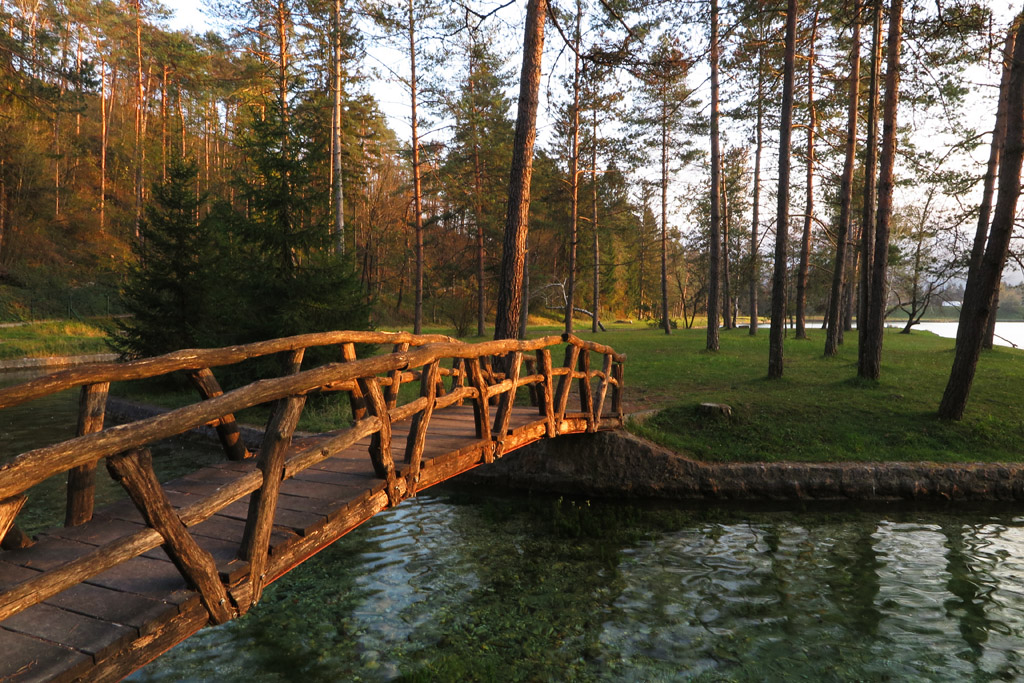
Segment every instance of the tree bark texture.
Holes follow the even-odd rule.
[[[573,316],[576,278],[579,217],[579,136],[580,118],[579,114],[580,98],[580,26],[582,9],[578,0],[577,5],[574,44],[573,100],[571,112],[570,132],[571,138],[570,181],[571,203],[568,246],[568,274],[566,292],[566,301],[564,325],[566,334],[573,334]]]
[[[750,248],[750,275],[749,302],[750,309],[749,336],[756,336],[758,328],[758,293],[760,281],[760,274],[758,254],[758,240],[760,217],[761,165],[763,148],[764,90],[764,48],[759,46],[758,55],[758,69],[756,115],[756,136],[755,159]]]
[[[342,168],[342,155],[341,142],[343,89],[342,85],[342,0],[334,0],[333,7],[333,93],[332,142],[332,168],[333,200],[332,204],[334,241],[335,249],[338,254],[344,254],[345,250],[344,200]]]
[[[515,136],[514,140],[502,258],[500,273],[495,330],[495,339],[515,338],[518,328],[520,310],[523,304],[522,290],[524,265],[527,247],[528,219],[533,160],[533,150],[536,137],[536,117],[538,105],[547,0],[529,0],[527,7],[523,59]]]
[[[722,190],[719,118],[719,77],[718,0],[711,0],[710,27],[711,96],[710,111],[710,142],[711,156],[710,221],[708,281],[706,350],[717,351],[719,347],[721,236],[721,194]]]
[[[779,378],[783,376],[784,360],[784,349],[783,345],[785,330],[789,204],[789,190],[792,136],[792,121],[794,94],[796,39],[798,0],[787,0],[783,93],[780,127],[779,175],[776,228],[775,259],[773,277],[768,378]]]
[[[853,13],[852,42],[850,54],[848,109],[844,164],[840,186],[840,213],[836,239],[836,250],[831,290],[826,318],[827,328],[824,356],[829,357],[837,355],[843,325],[841,315],[846,276],[847,247],[850,237],[851,212],[853,188],[853,178],[856,160],[860,67],[860,8],[856,0],[852,3]]]
[[[879,379],[886,307],[888,253],[893,193],[893,176],[897,139],[897,115],[899,95],[899,79],[903,0],[891,0],[887,43],[886,88],[883,115],[883,135],[881,147],[873,261],[871,265],[869,297],[867,315],[864,321],[865,330],[859,351],[858,376],[870,379]]]
[[[878,112],[880,101],[880,67],[882,56],[882,0],[873,0],[873,36],[868,108],[866,126],[866,144],[864,168],[864,186],[862,208],[860,270],[860,287],[857,316],[859,345],[858,354],[863,353],[867,331],[868,303],[871,285],[870,275],[874,256],[878,142]]]
[[[408,22],[410,61],[411,118],[412,140],[412,160],[414,188],[415,271],[414,334],[420,334],[422,330],[423,286],[423,231],[422,208],[422,189],[420,167],[417,96],[416,50],[414,4],[413,0],[408,1]]]
[[[598,225],[598,195],[597,178],[598,114],[597,108],[595,105],[592,112],[592,145],[591,154],[592,188],[592,219],[593,241],[593,301],[592,332],[597,333],[599,328],[600,282],[600,247]]]
[[[939,417],[957,420],[962,418],[972,385],[989,316],[993,297],[998,288],[1008,252],[1020,190],[1022,156],[1024,156],[1024,40],[1020,40],[1020,21],[1012,29],[1015,42],[1007,92],[1006,125],[1000,157],[998,193],[987,244],[982,260],[973,278],[968,280],[959,322],[960,333],[950,376],[939,409]]]
[[[809,47],[808,64],[807,104],[808,109],[806,180],[806,197],[804,218],[796,292],[796,323],[795,338],[806,339],[806,303],[814,204],[814,188],[816,112],[814,97],[814,71],[818,16],[816,9],[813,18]]]

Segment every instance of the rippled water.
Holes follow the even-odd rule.
[[[521,497],[484,498],[456,490],[418,497],[370,521],[273,585],[257,608],[244,619],[202,632],[135,675],[136,680],[527,680],[1013,680],[1024,676],[1024,517],[923,511],[802,512],[703,510]]]

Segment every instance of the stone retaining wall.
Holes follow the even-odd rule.
[[[563,436],[553,440],[543,440],[506,456],[491,467],[479,468],[459,478],[511,487],[590,496],[638,497],[684,500],[835,501],[849,500],[880,501],[906,500],[915,501],[1024,501],[1024,465],[1010,463],[949,464],[889,462],[853,463],[712,463],[695,461],[625,432],[602,432],[591,435]]]

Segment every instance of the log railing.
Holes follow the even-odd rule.
[[[370,436],[368,455],[376,476],[384,481],[388,505],[394,505],[418,490],[427,429],[433,413],[458,403],[472,401],[477,438],[491,445],[483,450],[484,463],[502,456],[517,391],[525,387],[549,438],[564,432],[572,382],[578,380],[580,413],[588,431],[622,424],[623,356],[608,347],[564,334],[525,341],[502,340],[467,345],[443,336],[374,332],[337,332],[299,336],[228,348],[184,351],[135,361],[75,368],[0,390],[0,409],[76,387],[82,387],[77,437],[23,453],[0,468],[0,536],[4,549],[31,544],[14,523],[32,487],[61,472],[68,472],[67,526],[89,521],[97,463],[106,458],[108,472],[123,485],[148,527],[113,541],[0,592],[0,621],[161,544],[190,586],[198,592],[213,622],[219,623],[245,611],[259,599],[266,581],[270,537],[281,482]],[[198,501],[175,510],[154,473],[147,445],[205,425],[216,426],[228,459],[249,457],[233,416],[240,410],[267,403],[272,408],[254,468]],[[174,372],[187,372],[200,392],[200,402],[122,425],[104,427],[104,415],[109,383],[149,378]],[[249,510],[237,558],[248,565],[241,581],[226,587],[211,556],[198,545],[188,529],[250,494]],[[308,394],[330,391],[348,391],[354,424],[302,450],[289,448]],[[273,354],[285,354],[284,374],[223,393],[211,369]],[[304,370],[300,369],[307,348],[340,345],[342,361]],[[403,420],[412,420],[400,465],[395,463],[392,426]],[[356,359],[355,344],[392,344],[393,352]],[[419,382],[418,396],[400,405],[400,385]],[[563,366],[553,367],[551,348],[565,343]],[[591,369],[590,356],[601,356],[600,370]],[[603,413],[610,392],[611,411]]]

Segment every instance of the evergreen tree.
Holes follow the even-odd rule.
[[[196,196],[195,187],[198,169],[194,161],[186,161],[178,157],[168,163],[166,180],[153,186],[152,199],[140,224],[140,240],[132,246],[136,261],[127,268],[121,296],[125,309],[131,316],[117,321],[119,334],[112,337],[113,346],[125,356],[144,356],[157,355],[181,348],[217,345],[221,339],[219,301],[221,289],[218,284],[222,261],[219,235],[211,218],[197,219],[203,198]]]

